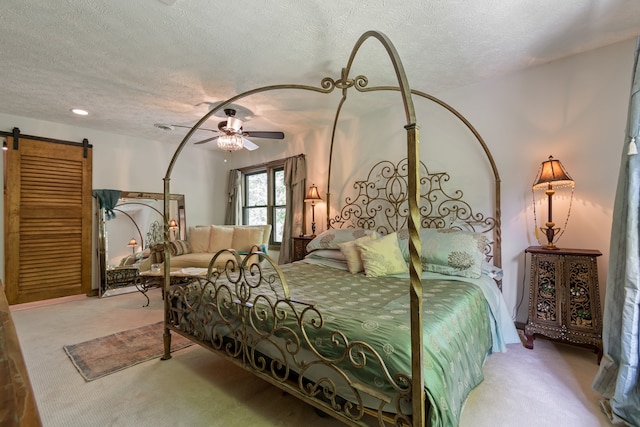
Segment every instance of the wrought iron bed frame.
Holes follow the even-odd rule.
[[[219,104],[202,117],[186,135],[176,150],[164,178],[165,210],[165,258],[164,281],[165,305],[164,359],[170,358],[171,332],[183,334],[198,343],[214,350],[269,382],[289,392],[302,400],[350,425],[368,425],[363,406],[340,400],[330,379],[309,382],[302,374],[293,382],[287,361],[270,359],[254,350],[259,342],[270,342],[277,332],[282,333],[286,307],[289,316],[295,318],[300,330],[287,341],[280,351],[295,359],[303,343],[317,356],[322,364],[334,366],[335,360],[326,358],[317,352],[305,333],[305,327],[319,327],[323,324],[322,315],[311,302],[295,301],[290,298],[287,281],[279,267],[263,253],[256,252],[254,257],[246,257],[242,263],[237,255],[221,273],[210,267],[207,279],[197,279],[201,285],[199,295],[180,289],[170,289],[170,265],[168,217],[171,173],[181,151],[199,127],[211,116],[232,102],[257,93],[275,90],[304,90],[327,94],[338,88],[343,92],[334,119],[329,161],[329,173],[327,187],[327,206],[330,206],[331,167],[337,123],[350,87],[362,92],[377,91],[400,91],[406,116],[407,159],[397,164],[379,162],[369,174],[389,177],[405,189],[400,197],[371,185],[369,179],[357,182],[358,196],[348,200],[335,218],[330,218],[327,208],[327,227],[357,226],[364,228],[382,227],[381,231],[395,230],[400,226],[409,230],[409,284],[411,345],[412,351],[411,372],[392,377],[373,348],[362,342],[353,343],[339,331],[334,331],[335,339],[345,348],[339,360],[348,360],[355,368],[369,360],[380,363],[381,372],[398,393],[396,404],[397,413],[391,416],[382,411],[383,403],[373,414],[380,425],[410,425],[415,427],[425,425],[428,410],[424,385],[422,321],[423,311],[419,230],[421,226],[442,228],[451,226],[474,230],[478,227],[493,232],[492,248],[487,249],[497,267],[501,266],[500,201],[500,180],[495,163],[486,145],[478,133],[464,117],[449,105],[430,95],[410,89],[400,58],[390,40],[382,33],[370,31],[363,34],[354,47],[340,79],[324,78],[319,87],[292,84],[261,87],[239,94]],[[469,128],[484,150],[495,180],[494,195],[495,210],[492,217],[474,213],[458,191],[449,196],[439,184],[449,177],[443,173],[430,174],[420,161],[418,134],[412,95],[424,97],[449,110]],[[369,87],[367,77],[348,78],[352,63],[361,45],[369,38],[375,38],[384,46],[390,58],[398,80],[398,87],[385,86]],[[217,331],[208,337],[209,343],[197,331],[204,320],[187,320],[186,312],[203,303],[205,293],[217,302],[210,309],[227,328],[240,319],[240,326],[234,326],[231,342]],[[350,380],[338,369],[338,374],[348,383],[357,396],[365,392],[384,402],[389,398],[364,385]],[[277,295],[277,300],[272,301],[257,292],[262,284]],[[379,225],[371,218],[381,213],[396,224]],[[399,401],[411,402],[410,415],[403,413]],[[273,268],[268,272],[252,260],[264,261]],[[185,323],[196,335],[184,334]],[[184,304],[181,308],[172,306],[178,299]],[[382,201],[383,192],[388,199]],[[214,265],[217,254],[209,266]],[[421,200],[429,206],[421,206]]]

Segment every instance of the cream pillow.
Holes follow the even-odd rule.
[[[225,249],[229,249],[233,247],[232,243],[234,232],[234,227],[227,227],[212,225],[210,228],[210,233],[208,245],[208,252],[212,253],[216,253],[221,250]]]
[[[372,239],[365,241],[356,243],[356,246],[360,249],[360,253],[363,263],[365,274],[370,277],[377,277],[408,272],[408,268],[398,244],[397,233],[394,232],[378,239]]]
[[[189,242],[191,249],[191,251],[195,253],[206,252],[208,251],[210,237],[210,233],[211,227],[207,226],[201,227],[189,227]]]
[[[232,248],[239,252],[248,252],[254,244],[255,246],[262,247],[263,228],[259,227],[234,227],[232,242]]]
[[[338,244],[340,251],[344,256],[346,260],[349,272],[355,274],[364,271],[364,268],[361,256],[361,252],[360,248],[356,246],[356,244],[370,240],[375,239],[377,235],[372,235],[370,236],[366,236],[347,242]]]

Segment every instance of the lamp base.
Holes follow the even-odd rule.
[[[551,222],[547,222],[546,224],[546,228],[540,228],[540,230],[544,233],[547,238],[547,243],[545,246],[546,249],[552,250],[556,250],[558,249],[553,242],[554,239],[557,232],[561,231],[560,230],[559,228],[554,228],[555,223]]]

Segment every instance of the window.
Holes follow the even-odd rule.
[[[282,241],[286,208],[286,189],[284,181],[284,163],[280,163],[244,171],[244,191],[243,224],[249,225],[272,224],[272,231],[270,241],[270,245],[280,245]]]

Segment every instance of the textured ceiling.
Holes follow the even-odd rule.
[[[161,141],[179,141],[187,129],[168,132],[153,126],[157,123],[192,126],[215,103],[247,90],[266,85],[289,83],[319,85],[323,76],[338,78],[358,37],[367,30],[379,30],[388,36],[400,54],[411,86],[426,92],[437,93],[624,40],[640,35],[640,0],[455,0],[283,1],[251,0],[221,1],[199,0],[2,0],[0,34],[0,112]],[[251,97],[239,102],[247,130],[282,130],[289,135],[310,117],[333,116],[336,104],[317,97],[278,93]],[[375,85],[394,83],[386,54],[374,42],[358,56],[352,74],[365,73]],[[76,117],[68,111],[76,106],[90,111],[90,116]]]

